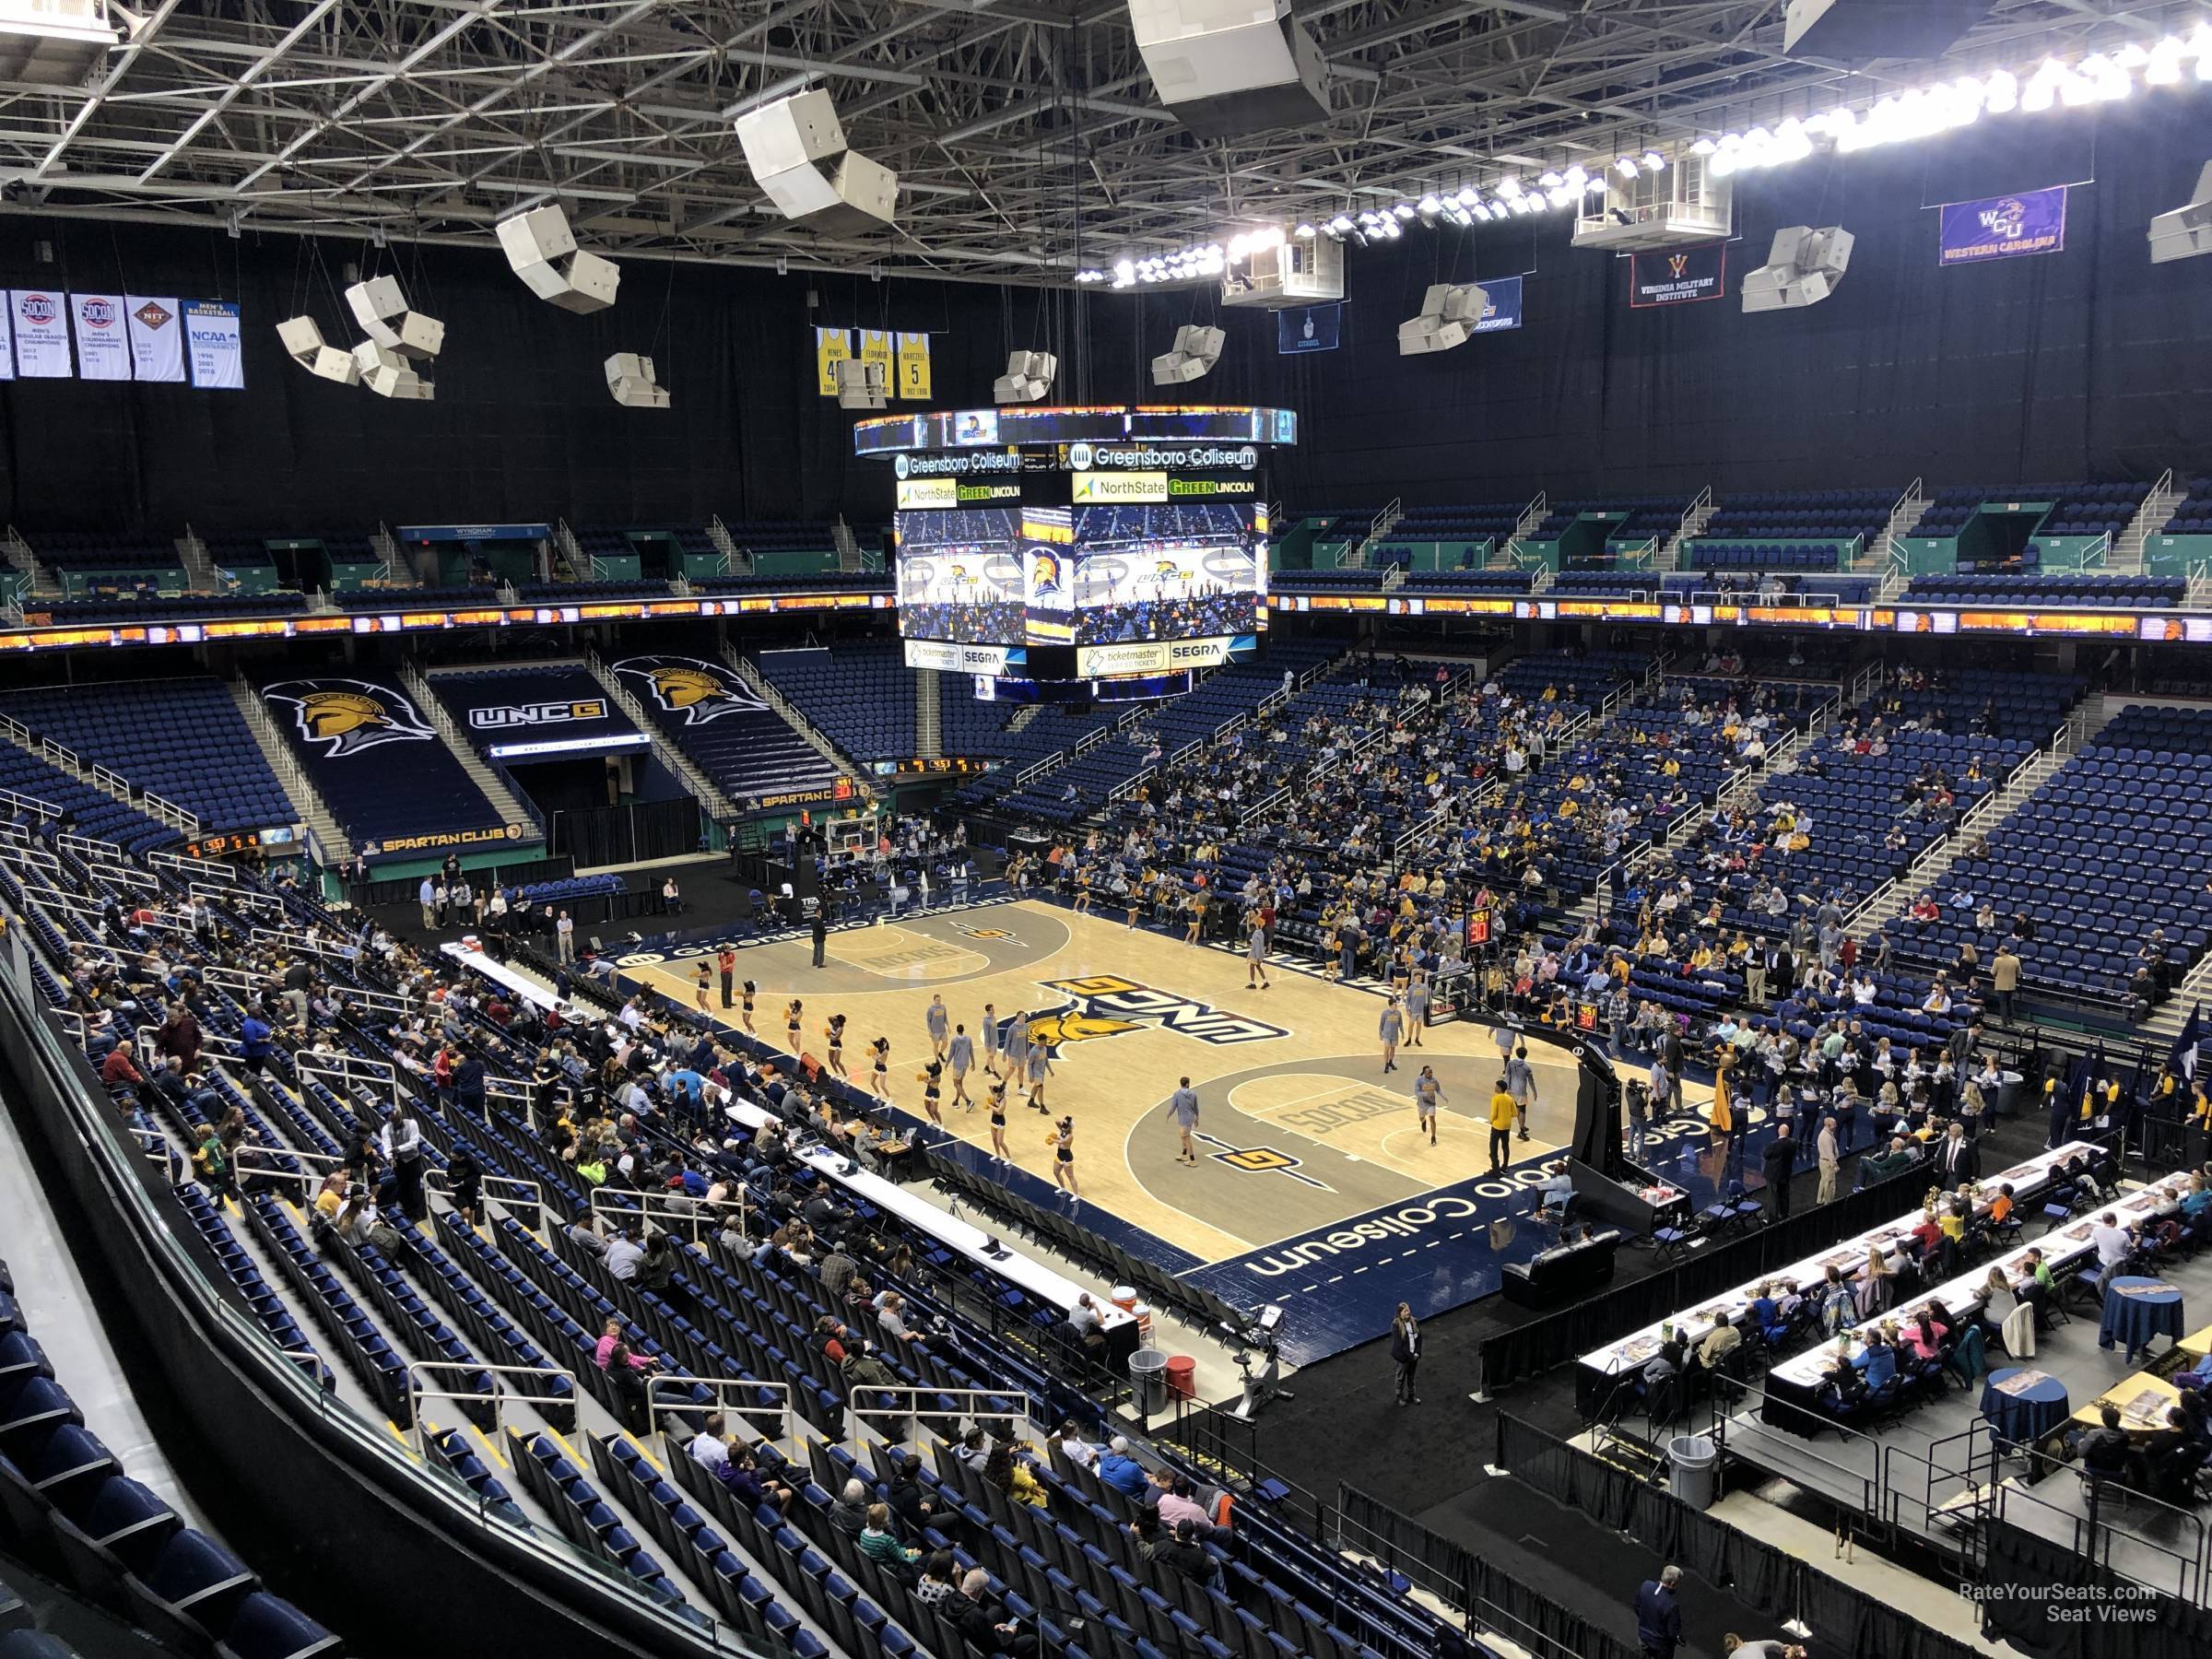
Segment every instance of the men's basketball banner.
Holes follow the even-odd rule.
[[[853,358],[854,354],[850,329],[818,326],[815,327],[818,393],[825,396],[836,396],[839,391],[836,375],[837,365]]]
[[[183,305],[184,326],[192,383],[198,389],[243,389],[241,324],[240,307],[235,303],[206,300],[187,300]]]
[[[10,290],[9,298],[17,371],[24,378],[69,378],[72,373],[66,295],[59,290]]]
[[[908,400],[928,400],[932,394],[931,367],[929,336],[926,332],[913,333],[901,332],[896,335],[897,375],[897,397]]]
[[[1630,257],[1631,278],[1630,302],[1634,309],[1718,300],[1725,293],[1725,243],[1713,242],[1684,249],[1636,252]]]
[[[1945,266],[1979,263],[1991,259],[2056,253],[2064,250],[2068,186],[2061,185],[2018,194],[1944,205],[1940,207],[1939,264]]]
[[[127,381],[132,378],[124,300],[121,295],[72,293],[69,298],[80,379],[100,381]]]
[[[182,383],[186,380],[181,300],[173,297],[133,295],[124,295],[124,304],[134,377],[140,382]]]

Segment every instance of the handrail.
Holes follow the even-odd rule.
[[[425,1452],[425,1425],[421,1406],[425,1400],[433,1398],[460,1403],[487,1403],[492,1406],[494,1437],[499,1433],[501,1405],[525,1404],[535,1406],[561,1402],[563,1397],[554,1390],[538,1396],[499,1388],[497,1379],[507,1374],[558,1378],[569,1382],[568,1400],[577,1397],[577,1380],[573,1371],[549,1364],[539,1366],[496,1365],[467,1361],[409,1359],[406,1367],[410,1421],[409,1439],[418,1455]],[[489,1392],[450,1389],[432,1385],[425,1379],[432,1372],[457,1372],[471,1380],[488,1374],[495,1382]]]
[[[692,1394],[700,1385],[715,1392],[715,1409],[739,1416],[750,1424],[756,1416],[766,1412],[779,1424],[775,1433],[765,1437],[782,1445],[792,1445],[794,1411],[792,1402],[792,1384],[727,1377],[655,1376],[646,1380],[648,1435],[661,1430],[661,1413],[699,1413],[700,1407]],[[761,1404],[731,1397],[738,1390],[767,1396],[772,1404]],[[683,1391],[683,1398],[671,1400],[660,1396],[662,1387],[675,1387]]]
[[[665,1224],[670,1219],[681,1221],[692,1244],[700,1244],[704,1234],[716,1229],[719,1219],[701,1200],[614,1189],[602,1185],[592,1189],[587,1201],[593,1221],[604,1229],[611,1218],[659,1226],[659,1230],[673,1234],[677,1230]],[[750,1208],[746,1182],[733,1181],[730,1185],[739,1213],[741,1232],[750,1239]]]
[[[866,1444],[869,1439],[893,1445],[913,1437],[884,1435],[874,1419],[892,1418],[902,1427],[923,1418],[943,1418],[957,1416],[971,1422],[1020,1420],[1040,1441],[1047,1438],[1058,1420],[1047,1402],[1042,1414],[1037,1409],[1038,1402],[1023,1389],[945,1388],[930,1386],[867,1384],[855,1386],[846,1405],[846,1439],[854,1445]],[[923,1407],[946,1399],[963,1408],[954,1414]],[[885,1397],[904,1402],[904,1410],[888,1409],[872,1402]],[[860,1403],[865,1394],[871,1404]]]

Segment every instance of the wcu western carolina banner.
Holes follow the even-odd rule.
[[[1994,258],[2056,253],[2064,250],[2068,186],[2061,185],[2018,194],[1943,205],[1940,208],[1939,264],[1944,266],[1979,263]]]
[[[1719,300],[1725,294],[1725,243],[1714,242],[1669,252],[1665,250],[1635,252],[1630,257],[1631,278],[1630,302],[1633,309]]]

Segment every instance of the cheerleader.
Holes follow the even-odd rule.
[[[879,1036],[869,1044],[872,1062],[871,1091],[880,1098],[888,1100],[888,1079],[889,1044],[887,1037]]]
[[[696,1008],[703,1017],[708,1015],[711,971],[708,964],[704,959],[699,963],[696,972],[693,1001]]]
[[[989,1088],[989,1102],[992,1148],[994,1159],[1004,1164],[1011,1164],[1010,1151],[1005,1139],[1006,1083],[1004,1078],[994,1077]]]
[[[1054,1151],[1054,1182],[1079,1201],[1080,1195],[1076,1174],[1073,1147],[1074,1128],[1072,1114],[1059,1120],[1053,1130],[1048,1136],[1048,1144]]]
[[[757,988],[754,982],[747,980],[743,982],[742,992],[741,1022],[743,1029],[749,1034],[758,1036],[753,1018]]]
[[[924,1072],[918,1075],[917,1079],[924,1084],[924,1105],[926,1113],[933,1124],[942,1126],[943,1121],[940,1112],[941,1080],[944,1068],[942,1062],[933,1057],[926,1065]]]
[[[827,1045],[827,1065],[831,1074],[840,1077],[850,1077],[842,1059],[842,1051],[847,1016],[841,1013],[832,1015],[823,1030]]]
[[[786,1013],[786,1026],[789,1053],[796,1058],[802,1052],[803,1003],[795,998],[789,1003]]]

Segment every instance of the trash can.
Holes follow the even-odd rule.
[[[1163,1351],[1150,1347],[1140,1347],[1130,1354],[1129,1372],[1133,1386],[1134,1402],[1140,1416],[1147,1418],[1166,1410],[1168,1403],[1166,1371],[1168,1357]]]
[[[1667,1445],[1671,1467],[1670,1488],[1673,1496],[1696,1511],[1710,1509],[1715,1496],[1718,1452],[1714,1441],[1707,1436],[1688,1435],[1673,1437]]]

